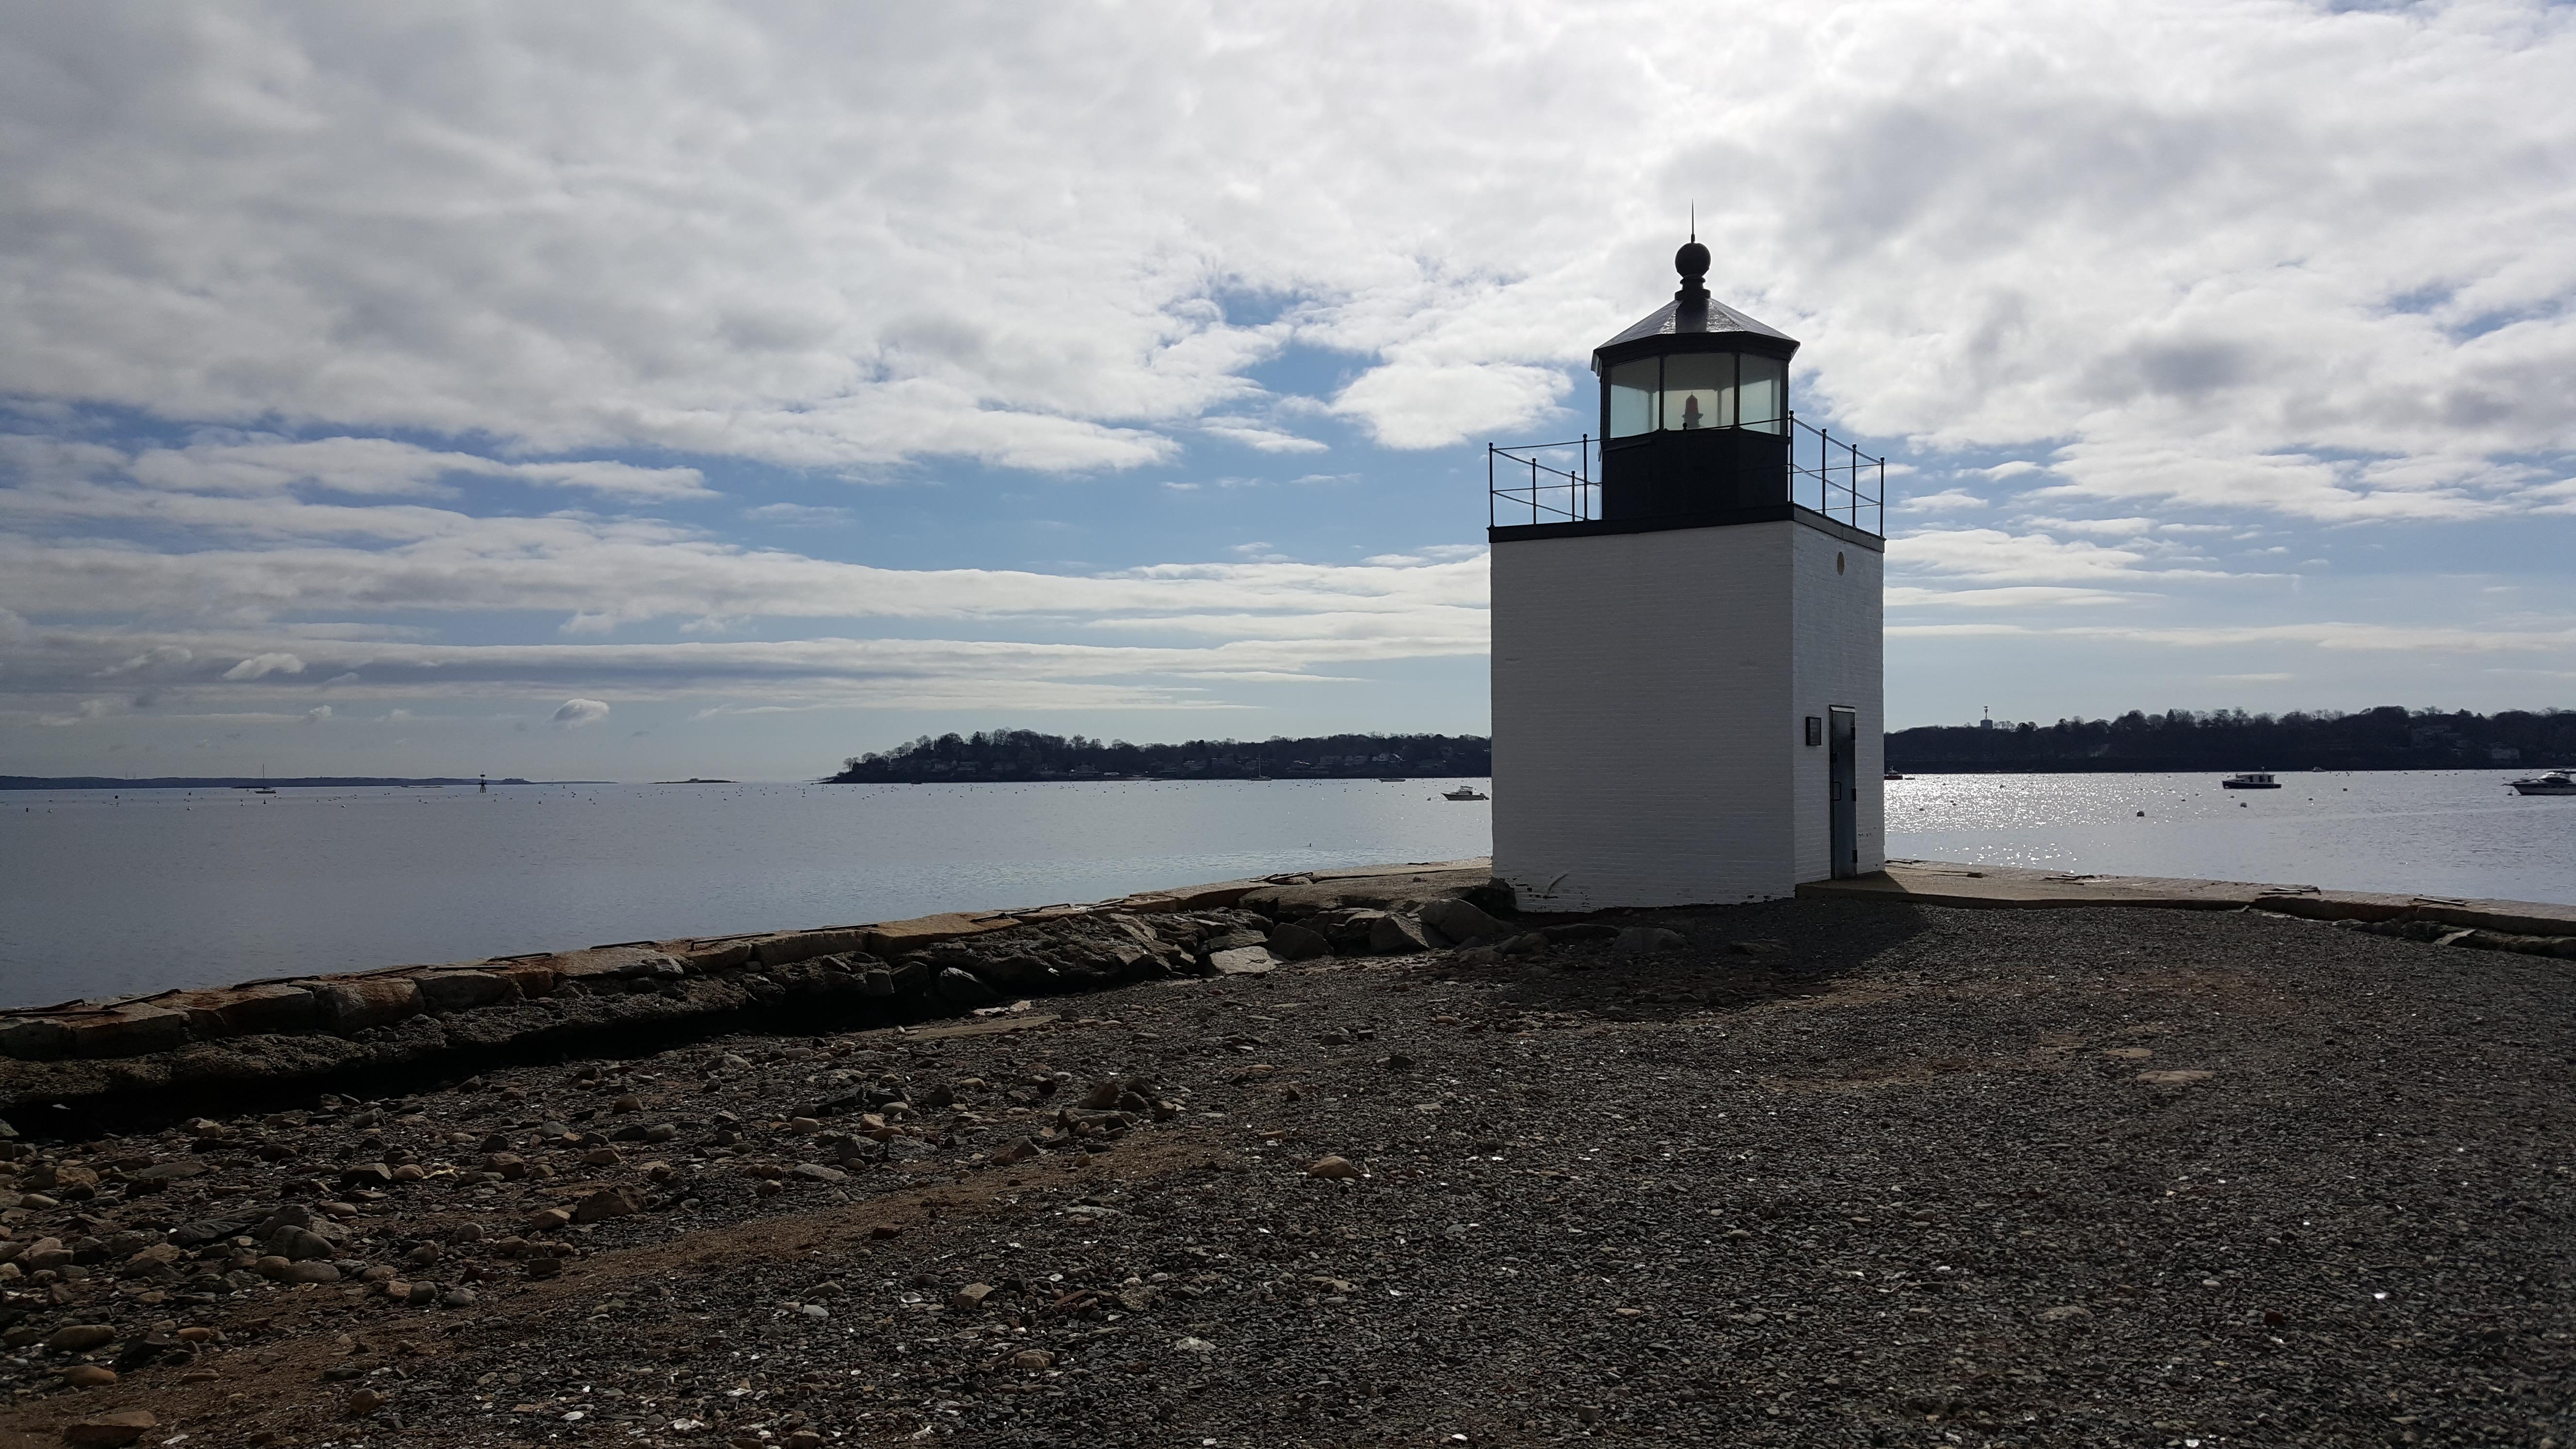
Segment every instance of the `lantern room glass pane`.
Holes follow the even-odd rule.
[[[1736,355],[1729,353],[1684,353],[1667,356],[1662,401],[1662,426],[1668,430],[1700,430],[1732,426]]]
[[[1742,426],[1774,433],[1784,432],[1785,364],[1777,359],[1747,355],[1741,361],[1741,379],[1738,393]]]
[[[1653,431],[1659,359],[1647,358],[1614,366],[1609,373],[1607,435],[1615,439]]]

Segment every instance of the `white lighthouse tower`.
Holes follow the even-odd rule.
[[[1882,589],[1884,465],[1794,417],[1786,385],[1796,341],[1710,298],[1703,284],[1711,255],[1695,238],[1675,256],[1682,283],[1674,300],[1595,350],[1602,416],[1599,441],[1492,449],[1491,571],[1494,870],[1531,910],[1556,911],[1744,901],[1787,896],[1799,882],[1882,868]]]

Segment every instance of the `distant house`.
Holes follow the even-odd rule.
[[[2517,747],[2494,745],[2488,747],[2488,755],[2492,764],[2515,764],[2521,760],[2521,750]]]

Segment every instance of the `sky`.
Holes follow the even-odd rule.
[[[0,773],[810,777],[920,734],[1015,726],[1141,740],[1488,728],[1484,448],[1597,431],[1589,350],[1665,301],[1693,212],[1716,297],[1801,340],[1791,406],[1889,461],[1888,725],[2106,715],[2132,709],[2576,706],[2576,7],[2536,4],[2095,3],[1087,5],[273,4],[16,6],[0,12]]]

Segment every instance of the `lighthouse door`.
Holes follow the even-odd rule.
[[[1857,711],[1851,707],[1829,708],[1828,741],[1831,862],[1831,875],[1838,879],[1857,875]]]

